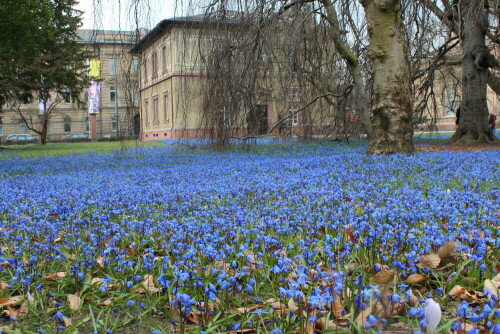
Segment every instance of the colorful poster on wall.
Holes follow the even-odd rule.
[[[95,114],[99,113],[100,103],[100,99],[101,83],[97,81],[91,80],[91,82],[90,86],[88,90],[88,98],[89,110],[89,114]]]
[[[90,60],[89,63],[89,78],[92,79],[98,79],[100,78],[101,62],[98,60]]]

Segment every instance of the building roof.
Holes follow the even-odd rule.
[[[135,44],[137,40],[136,37],[139,33],[143,37],[146,33],[146,29],[140,29],[136,31],[104,30],[84,29],[78,29],[77,34],[80,43],[91,44]]]
[[[247,14],[238,11],[227,10],[221,11],[205,14],[165,19],[161,21],[150,31],[129,51],[134,54],[138,53],[145,47],[153,42],[166,31],[168,27],[178,24],[190,24],[194,25],[201,24],[220,24],[224,25],[241,24],[247,16]]]

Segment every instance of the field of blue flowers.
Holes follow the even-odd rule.
[[[263,145],[246,151],[216,152],[201,151],[185,152],[166,147],[97,155],[91,153],[40,158],[0,157],[0,331],[7,333],[324,333],[426,332],[425,300],[431,298],[443,309],[437,332],[478,333],[500,333],[500,303],[497,295],[500,284],[500,184],[498,151],[421,153],[375,157],[364,155],[365,146],[334,144]]]

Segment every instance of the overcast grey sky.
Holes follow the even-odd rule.
[[[77,9],[83,11],[83,24],[82,28],[87,29],[126,30],[132,30],[137,28],[136,20],[140,28],[152,28],[161,20],[167,18],[184,15],[180,9],[188,6],[184,1],[184,6],[174,0],[80,0]],[[139,8],[137,18],[134,3],[140,3]],[[149,7],[145,6],[148,2]]]

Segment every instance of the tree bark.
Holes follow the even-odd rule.
[[[368,26],[368,32],[371,51],[370,56],[373,62],[374,96],[371,119],[372,130],[367,153],[374,154],[410,153],[414,151],[413,138],[413,129],[411,123],[411,83],[409,63],[405,52],[404,27],[400,12],[400,0],[359,0],[364,8]]]
[[[462,100],[460,108],[460,118],[457,130],[451,139],[451,143],[468,144],[486,143],[498,141],[497,140],[488,122],[488,117],[489,113],[487,103],[488,68],[499,65],[495,58],[490,54],[485,42],[488,21],[483,6],[483,0],[460,1],[460,12],[463,20],[462,35],[462,41],[464,56],[462,67]]]
[[[352,76],[354,87],[353,91],[354,105],[354,110],[359,113],[361,122],[369,139],[371,135],[371,125],[369,105],[366,86],[363,79],[358,57],[349,49],[342,39],[336,10],[331,0],[321,0],[321,2],[325,7],[328,21],[329,21],[333,37],[333,41],[336,48],[340,55],[346,62],[349,67]]]

